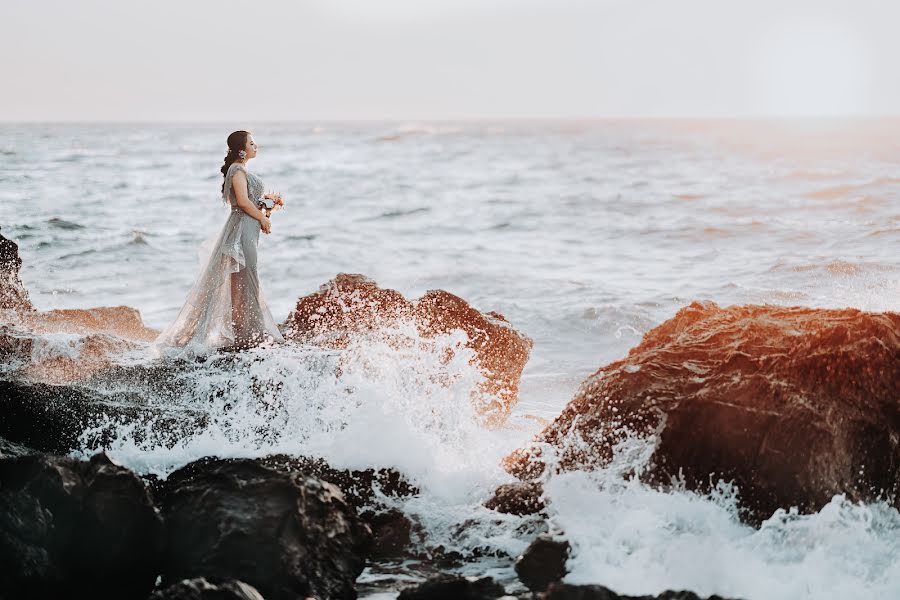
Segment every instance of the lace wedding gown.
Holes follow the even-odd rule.
[[[197,356],[219,349],[241,349],[267,342],[284,342],[261,292],[257,270],[257,247],[261,228],[259,222],[241,209],[237,204],[232,183],[233,174],[240,168],[246,173],[248,184],[248,197],[254,204],[262,197],[265,186],[260,178],[247,170],[245,165],[233,163],[226,172],[223,200],[232,208],[220,234],[204,243],[204,250],[208,252],[197,280],[189,291],[186,301],[175,319],[152,343],[159,354]]]

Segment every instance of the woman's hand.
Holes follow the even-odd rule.
[[[263,232],[267,234],[271,233],[271,221],[264,215],[260,220],[260,225]]]

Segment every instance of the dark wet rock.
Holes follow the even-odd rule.
[[[131,471],[115,464],[104,454],[98,454],[89,461],[50,455],[33,455],[0,459],[0,598],[145,598],[153,588],[159,569],[164,541],[162,520],[141,480]]]
[[[386,343],[402,345],[409,342],[401,336],[392,337],[391,328],[402,322],[413,322],[422,338],[429,338],[458,329],[467,332],[467,345],[475,354],[473,362],[484,374],[485,380],[472,395],[473,404],[488,424],[497,425],[504,421],[517,401],[519,381],[533,344],[531,339],[515,330],[503,315],[493,311],[481,313],[461,298],[443,290],[430,290],[421,298],[411,301],[395,290],[383,288],[362,275],[341,273],[320,287],[319,291],[299,299],[294,310],[283,325],[285,338],[336,348],[346,347],[352,337],[381,331]]]
[[[406,554],[410,547],[413,525],[409,518],[399,510],[391,509],[379,512],[365,512],[360,515],[362,520],[368,524],[373,534],[373,543],[370,557],[374,559],[380,559],[400,557]]]
[[[347,501],[359,511],[367,507],[380,507],[376,500],[376,490],[386,496],[401,497],[417,495],[420,491],[411,484],[396,470],[384,468],[376,469],[335,469],[321,458],[307,457],[294,457],[286,455],[271,455],[257,460],[262,464],[280,471],[298,471],[321,478],[337,486],[343,493]]]
[[[265,600],[258,590],[249,584],[235,580],[228,580],[218,583],[212,583],[203,577],[184,580],[157,591],[150,596],[149,600]]]
[[[566,562],[570,553],[570,546],[568,541],[556,538],[545,533],[536,537],[516,562],[515,569],[520,580],[532,591],[544,591],[550,583],[561,581],[566,574]]]
[[[27,311],[34,310],[24,286],[19,276],[19,272],[22,262],[18,252],[18,247],[16,243],[0,234],[0,310]]]
[[[369,525],[373,535],[371,556],[375,558],[393,558],[404,556],[409,549],[414,524],[401,511],[386,507],[377,500],[376,491],[390,497],[404,497],[418,494],[419,490],[411,484],[398,472],[392,469],[336,469],[320,458],[302,457],[293,457],[285,455],[273,455],[256,460],[265,465],[280,471],[296,471],[317,477],[336,485],[344,495],[347,502],[355,508],[363,522]]]
[[[448,575],[442,575],[432,578],[414,587],[401,591],[397,600],[492,600],[505,596],[505,591],[502,585],[496,582],[490,577],[485,577],[478,579],[470,579],[465,577]]]
[[[38,454],[38,451],[25,445],[10,441],[4,438],[0,437],[0,458],[10,458]]]
[[[659,437],[649,467],[641,474],[644,479],[665,488],[679,472],[688,488],[706,492],[719,478],[737,483],[745,519],[756,524],[778,508],[796,506],[803,512],[817,511],[837,493],[846,493],[849,499],[867,501],[883,497],[900,507],[900,403],[900,314],[763,305],[720,307],[713,303],[694,303],[646,334],[626,358],[607,365],[589,377],[561,414],[536,438],[539,443],[516,451],[504,461],[509,471],[523,479],[534,479],[546,469],[541,447],[553,446],[562,470],[601,468],[611,460],[615,444],[628,436]]]
[[[115,435],[118,424],[138,421],[152,423],[146,430],[175,439],[185,436],[204,425],[207,418],[205,414],[175,408],[165,409],[149,405],[138,398],[129,398],[122,395],[109,396],[94,390],[72,385],[57,385],[0,380],[0,435],[10,441],[44,452],[65,454],[77,449],[96,450],[107,446]],[[81,438],[89,429],[92,433]]]
[[[658,595],[643,595],[639,596],[621,595],[616,593],[602,585],[577,585],[554,583],[549,588],[546,593],[537,595],[540,600],[704,600],[704,599],[691,591],[666,591]],[[711,595],[706,600],[729,600],[718,595]]]
[[[164,581],[171,582],[194,577],[205,577],[213,579],[235,578],[253,585],[269,600],[293,600],[298,597],[313,596],[324,599],[356,598],[354,582],[362,571],[371,543],[371,533],[337,487],[318,478],[300,472],[279,470],[250,459],[205,459],[188,465],[169,476],[160,500],[168,531],[169,543],[163,574]]]
[[[485,507],[498,512],[516,515],[529,515],[541,513],[545,509],[545,505],[542,499],[543,485],[539,482],[515,482],[508,484],[503,484],[496,489],[493,496],[484,503]]]

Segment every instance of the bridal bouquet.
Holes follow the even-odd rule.
[[[264,212],[266,217],[270,217],[273,211],[284,207],[284,202],[279,192],[272,192],[270,193],[266,193],[257,203],[258,208]]]

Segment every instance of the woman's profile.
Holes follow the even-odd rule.
[[[251,132],[240,130],[230,134],[227,139],[228,150],[221,170],[223,174],[222,201],[230,206],[230,213],[221,232],[212,243],[211,250],[177,317],[152,343],[159,351],[165,353],[168,347],[193,357],[215,350],[238,350],[273,342],[285,342],[262,295],[257,270],[257,248],[260,232],[271,233],[271,224],[265,213],[256,205],[262,198],[281,199],[276,194],[265,194],[263,180],[248,170],[246,163],[257,155],[257,147]]]

